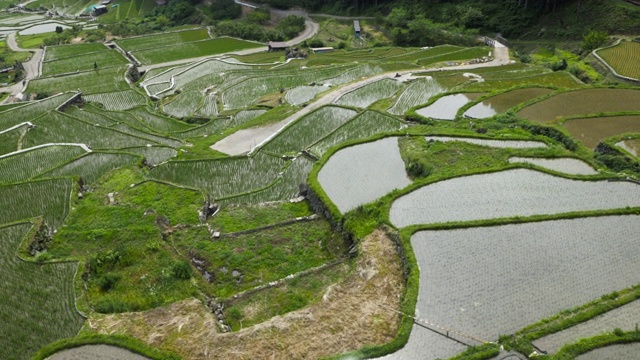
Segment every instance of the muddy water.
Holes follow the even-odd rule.
[[[458,94],[455,94],[443,96],[427,107],[421,108],[416,111],[419,115],[435,119],[446,120],[454,120],[457,112],[461,107],[483,95],[483,93],[462,93]]]
[[[49,360],[84,360],[88,359],[97,360],[148,360],[149,358],[119,347],[107,345],[86,345],[64,350],[57,353],[46,359]]]
[[[513,169],[504,171],[460,177],[442,181],[427,185],[397,199],[392,204],[389,217],[392,224],[398,227],[420,224],[427,224],[488,219],[563,213],[594,210],[616,209],[628,207],[640,207],[640,185],[630,182],[586,181],[567,179],[528,169]]]
[[[469,108],[464,114],[465,117],[476,118],[487,118],[506,111],[511,108],[519,104],[549,93],[553,91],[551,89],[539,88],[526,88],[511,91],[491,97]]]
[[[534,158],[512,157],[508,159],[510,163],[527,163],[551,170],[568,174],[579,175],[594,175],[599,173],[588,164],[580,160],[571,158]]]
[[[640,215],[595,217],[498,226],[436,231],[421,231],[412,236],[411,241],[420,270],[420,286],[416,310],[419,316],[435,324],[487,341],[494,341],[502,334],[507,334],[566,309],[581,305],[608,293],[637,284],[640,280],[640,243],[636,240],[640,229]]]
[[[405,172],[404,162],[401,157],[398,145],[398,138],[390,137],[373,142],[357,145],[340,150],[331,157],[320,171],[318,175],[318,181],[326,193],[342,213],[349,211],[360,205],[371,202],[395,189],[403,188],[411,183]]]
[[[630,153],[637,157],[640,157],[640,139],[635,139],[631,140],[627,140],[616,143],[616,146],[618,146],[624,149]]]
[[[601,140],[616,135],[629,132],[640,132],[640,115],[631,115],[629,116],[597,117],[595,118],[579,118],[566,121],[563,125],[570,133],[573,137],[580,141],[586,146],[592,149],[596,147]]]
[[[593,114],[605,112],[639,111],[638,106],[640,102],[640,90],[622,89],[588,89],[583,90],[564,92],[526,107],[517,114],[521,117],[543,123],[570,116]]]

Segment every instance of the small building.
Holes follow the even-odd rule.
[[[103,5],[107,5],[111,3],[111,0],[103,0],[98,4]]]
[[[315,53],[324,53],[331,52],[335,49],[332,47],[320,47],[316,48],[311,48],[311,50]]]
[[[273,51],[285,51],[288,46],[285,42],[279,42],[271,41],[269,42],[268,43],[268,49],[270,52]]]
[[[360,37],[361,33],[361,29],[360,25],[359,20],[354,20],[354,32],[356,37]]]
[[[100,15],[108,12],[106,5],[96,5],[92,10],[92,14],[95,16],[99,16]]]
[[[162,6],[166,5],[168,1],[166,0],[156,0],[155,2],[157,6]]]

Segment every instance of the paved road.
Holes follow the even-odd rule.
[[[9,87],[0,88],[0,92],[7,92],[11,93],[11,96],[15,96],[22,92],[29,80],[36,78],[40,76],[40,69],[39,64],[43,54],[43,49],[24,49],[20,48],[15,39],[16,32],[13,32],[8,35],[6,39],[7,46],[13,51],[20,52],[28,52],[33,53],[27,62],[22,62],[25,70],[25,79],[26,81],[24,87],[22,82],[15,84]]]
[[[381,74],[341,87],[326,94],[317,100],[283,120],[279,122],[263,127],[240,130],[216,143],[211,146],[212,149],[231,155],[241,155],[247,153],[251,154],[274,137],[286,127],[292,123],[316,109],[322,106],[332,103],[338,99],[343,95],[355,89],[385,78],[393,78],[398,72],[389,72]],[[501,44],[496,42],[494,50],[494,60],[485,63],[469,64],[445,67],[441,68],[421,69],[399,72],[402,75],[407,75],[413,72],[444,71],[463,70],[504,65],[510,63],[508,48]]]

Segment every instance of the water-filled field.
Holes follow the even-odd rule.
[[[86,345],[68,349],[56,353],[48,358],[50,360],[76,360],[89,359],[112,360],[147,360],[148,358],[125,349],[114,346],[100,344],[102,345]]]
[[[616,145],[624,149],[635,156],[638,157],[640,156],[640,139],[633,139],[631,140],[627,140],[616,143]]]
[[[411,241],[420,269],[420,286],[417,308],[418,316],[443,326],[490,341],[497,339],[500,334],[509,334],[524,326],[561,311],[593,300],[604,294],[636,284],[640,281],[640,243],[636,240],[640,228],[640,215],[583,218],[489,227],[484,227],[438,231],[424,231],[414,234]]]
[[[461,93],[457,94],[447,95],[440,98],[433,103],[415,111],[420,115],[426,117],[443,120],[454,120],[457,113],[460,108],[483,94],[478,93],[471,93],[467,94]]]
[[[539,141],[519,140],[498,140],[490,139],[472,138],[458,137],[436,136],[426,136],[426,141],[453,142],[458,141],[478,145],[499,148],[515,148],[519,149],[536,148],[545,148],[548,146],[544,143]]]
[[[388,111],[389,113],[397,115],[403,114],[411,108],[427,102],[433,96],[446,91],[447,90],[431,77],[424,77],[426,78],[416,80],[409,85],[398,97],[395,103]]]
[[[476,118],[487,118],[506,111],[511,108],[519,104],[549,93],[553,91],[551,89],[541,88],[525,88],[511,91],[491,97],[471,107],[463,114],[465,117]]]
[[[628,359],[632,359],[636,358],[640,352],[640,343],[635,343],[631,344],[625,344],[613,345],[602,348],[596,349],[584,354],[577,356],[575,360],[609,360]]]
[[[420,224],[442,223],[454,221],[471,221],[475,220],[563,213],[581,211],[613,209],[640,206],[640,185],[630,182],[586,181],[567,179],[528,169],[514,169],[498,172],[460,177],[442,181],[427,185],[401,197],[394,201],[391,207],[390,216],[391,223],[398,227]]]
[[[640,90],[624,89],[609,89],[589,89],[564,92],[530,105],[518,112],[518,116],[534,121],[544,123],[565,117],[610,112],[637,111],[638,109],[637,105],[640,101]]]
[[[597,117],[591,118],[580,118],[567,120],[563,125],[573,137],[580,141],[586,146],[590,148],[595,148],[600,141],[609,137],[620,134],[630,132],[640,132],[640,115],[629,115],[627,116]]]
[[[364,204],[371,202],[395,189],[399,189],[409,185],[410,181],[406,174],[403,161],[400,155],[397,138],[391,137],[373,142],[357,145],[340,150],[331,157],[320,171],[318,175],[318,181],[329,197],[342,213],[346,212]]]
[[[508,159],[510,163],[526,163],[542,167],[551,170],[568,174],[579,175],[596,175],[598,172],[585,162],[574,158],[534,158],[512,157]]]
[[[442,335],[436,333],[431,330],[416,324],[414,324],[407,344],[400,350],[392,354],[379,358],[381,360],[393,360],[416,359],[426,360],[447,359],[465,350],[467,347]]]
[[[634,330],[640,313],[640,301],[636,301],[609,311],[588,321],[581,323],[559,332],[549,335],[532,342],[539,348],[551,353],[557,352],[563,345],[575,342],[580,339],[592,337],[600,334],[604,332],[612,332],[616,327],[626,331]]]

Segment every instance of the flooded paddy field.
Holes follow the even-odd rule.
[[[476,118],[487,118],[502,113],[519,104],[544,95],[548,94],[554,90],[543,88],[525,88],[511,91],[491,97],[469,108],[464,114],[465,117]]]
[[[537,347],[550,353],[555,353],[564,345],[578,341],[579,339],[592,337],[607,332],[612,332],[616,327],[626,331],[634,330],[636,325],[640,320],[640,299],[636,301],[610,311],[583,323],[574,326],[564,330],[544,337],[534,341],[533,344]],[[637,352],[640,353],[640,347]]]
[[[48,360],[83,360],[87,359],[106,360],[148,360],[149,358],[119,347],[107,345],[85,345],[77,347],[63,350],[49,357]]]
[[[581,160],[572,158],[536,158],[512,157],[508,159],[510,163],[526,163],[542,167],[551,170],[568,174],[577,175],[594,175],[599,173],[588,164]]]
[[[430,118],[444,120],[454,120],[459,109],[468,103],[475,100],[485,94],[481,93],[462,93],[458,94],[447,95],[440,98],[433,103],[416,111],[419,115]]]
[[[571,91],[561,93],[528,106],[519,111],[518,115],[523,118],[542,123],[550,122],[556,119],[579,115],[595,114],[606,112],[639,111],[637,105],[640,101],[640,90],[624,89],[587,89],[583,90]]]
[[[460,177],[442,181],[427,185],[397,199],[392,204],[389,217],[392,224],[398,227],[405,227],[409,225],[443,223],[455,221],[463,221],[563,213],[581,211],[613,209],[640,206],[640,185],[630,182],[586,181],[567,179],[528,169],[512,169],[504,171]]]
[[[447,359],[454,356],[459,353],[463,352],[468,347],[422,326],[414,324],[410,336],[409,340],[403,348],[396,352],[380,358],[378,360],[392,360],[415,359],[429,360],[442,359]]]
[[[637,359],[640,352],[640,343],[634,343],[632,344],[626,344],[612,345],[607,347],[596,349],[584,354],[577,356],[575,360],[609,360],[632,359]]]
[[[623,133],[634,132],[640,132],[640,115],[630,115],[628,116],[614,116],[608,117],[580,118],[567,120],[563,125],[575,139],[579,140],[586,146],[593,149],[597,146],[600,141],[609,137]]]
[[[491,139],[469,138],[459,137],[437,136],[426,136],[426,141],[434,141],[447,142],[458,141],[478,145],[499,148],[516,148],[520,149],[533,148],[545,148],[548,146],[544,143],[539,141],[517,140],[497,140]]]
[[[640,139],[634,139],[630,140],[627,140],[616,143],[616,146],[620,147],[637,157],[640,157]]]
[[[397,137],[391,137],[346,148],[339,151],[330,158],[318,174],[318,181],[326,193],[342,213],[344,213],[357,207],[375,200],[393,190],[405,187],[411,183],[405,172],[405,166],[400,154]]]
[[[496,340],[501,334],[509,334],[525,326],[569,308],[584,304],[605,294],[640,283],[640,243],[636,240],[640,229],[640,215],[583,218],[498,226],[436,231],[422,231],[413,235],[411,241],[420,269],[420,286],[416,311],[418,317],[428,319],[435,324],[490,341]]]

